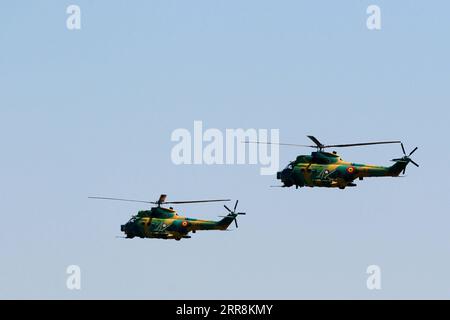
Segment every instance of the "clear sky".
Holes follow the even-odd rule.
[[[0,298],[194,298],[269,298],[450,298],[449,213],[449,149],[450,11],[449,1],[385,1],[381,0],[323,1],[100,1],[96,0],[46,1],[2,1],[0,5]],[[328,144],[390,139],[402,140],[408,150],[419,147],[413,158],[421,167],[408,167],[406,179],[381,178],[358,182],[358,187],[344,190],[269,188],[277,182],[274,176],[260,176],[258,166],[175,166],[170,159],[172,131],[178,128],[193,129],[193,120],[201,120],[206,128],[279,128],[282,142],[309,144],[306,134],[313,134]],[[236,232],[200,232],[184,242],[143,239],[118,239],[120,225],[145,205],[89,200],[90,195],[116,196],[154,200],[163,192],[173,200],[226,197],[240,200],[240,209],[247,212]],[[338,150],[345,160],[386,165],[402,151],[395,145]],[[180,214],[213,220],[226,211],[218,204],[178,206]],[[382,290],[372,292],[366,288],[366,267],[378,264],[382,273]],[[79,264],[82,274],[80,292],[66,289],[66,266]],[[69,31],[66,27],[66,7],[72,3],[81,7],[81,30]],[[381,7],[382,30],[368,31],[366,9],[371,3]],[[282,165],[310,149],[281,148],[280,153]]]

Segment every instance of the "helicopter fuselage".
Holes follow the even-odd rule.
[[[277,173],[277,179],[282,180],[284,188],[293,186],[300,187],[335,187],[343,189],[348,186],[357,186],[352,182],[356,179],[362,179],[366,177],[398,176],[407,165],[407,161],[400,160],[390,167],[362,164],[353,163],[345,161],[337,154],[320,151],[311,154],[298,156],[296,160],[292,162],[283,170]]]
[[[200,203],[223,202],[230,201],[230,199],[188,200],[190,201],[166,201],[167,195],[162,193],[156,202],[144,200],[128,199],[112,197],[104,197],[92,196],[88,198],[94,199],[146,203],[158,205],[148,210],[141,210],[126,223],[120,226],[120,230],[125,233],[126,237],[130,239],[135,237],[144,238],[172,239],[179,240],[183,238],[190,238],[189,233],[194,233],[199,230],[226,230],[233,221],[238,229],[237,216],[247,214],[244,212],[235,212],[239,201],[236,200],[233,211],[225,205],[223,206],[228,212],[221,220],[215,221],[196,219],[179,216],[175,210],[171,207],[167,208],[162,206],[165,204],[189,204]]]
[[[179,240],[183,238],[190,238],[189,233],[198,231],[199,230],[226,230],[231,222],[235,219],[236,214],[231,214],[218,221],[214,221],[181,217],[174,210],[165,208],[157,207],[150,210],[140,211],[137,215],[132,217],[126,224],[121,226],[121,231],[125,233],[127,238],[132,238],[136,237],[143,238],[148,238],[171,239]]]

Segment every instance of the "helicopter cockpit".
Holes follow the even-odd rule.
[[[307,155],[300,155],[299,157],[298,155],[295,161],[295,163],[310,163],[314,160],[313,159],[311,156]]]

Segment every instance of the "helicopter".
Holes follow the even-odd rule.
[[[355,179],[362,180],[367,177],[381,177],[385,176],[394,177],[398,177],[401,173],[405,174],[406,168],[409,162],[418,167],[420,166],[409,157],[419,148],[415,148],[407,155],[402,141],[385,141],[347,144],[325,145],[313,136],[306,136],[314,142],[314,145],[303,145],[279,143],[279,145],[304,147],[316,148],[316,151],[311,153],[311,155],[300,155],[283,170],[277,173],[277,179],[284,183],[279,187],[290,187],[294,186],[298,189],[300,187],[321,187],[345,189],[347,187],[353,187],[357,186],[354,182]],[[323,151],[328,148],[335,148],[387,144],[397,144],[401,145],[403,156],[400,158],[392,159],[395,163],[389,167],[353,163],[345,161],[334,151],[332,153]]]
[[[190,218],[179,216],[172,207],[166,208],[161,206],[168,204],[186,204],[230,201],[230,199],[208,200],[182,201],[176,201],[166,202],[167,195],[162,194],[156,202],[140,200],[102,197],[87,197],[93,199],[110,200],[145,203],[158,205],[148,210],[140,210],[137,214],[132,216],[128,222],[121,226],[120,230],[125,233],[127,239],[131,239],[136,237],[143,238],[172,239],[178,240],[192,238],[188,235],[190,232],[195,233],[199,230],[227,230],[230,224],[234,221],[236,228],[238,228],[237,215],[244,215],[247,213],[241,212],[235,212],[239,201],[236,201],[233,210],[224,205],[225,209],[229,212],[226,216],[219,216],[223,218],[218,221],[203,220]]]

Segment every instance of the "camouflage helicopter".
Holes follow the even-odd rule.
[[[172,207],[166,208],[161,206],[167,204],[185,204],[202,203],[231,201],[228,199],[212,200],[178,201],[166,202],[167,195],[162,194],[157,202],[153,202],[149,201],[101,197],[88,197],[91,199],[114,200],[118,201],[137,202],[158,205],[148,210],[144,210],[140,211],[130,219],[127,223],[121,226],[121,231],[125,233],[126,237],[130,239],[135,237],[144,238],[173,239],[178,241],[184,238],[192,238],[188,234],[191,232],[196,233],[197,230],[220,230],[225,231],[234,220],[236,227],[238,229],[237,216],[246,214],[242,212],[236,212],[238,202],[237,200],[232,211],[225,204],[224,206],[228,213],[226,216],[219,216],[223,218],[219,221],[213,221],[196,219],[179,216]]]
[[[337,187],[341,189],[348,187],[355,187],[356,185],[353,181],[356,179],[362,180],[366,177],[384,177],[382,176],[396,177],[405,172],[407,165],[411,163],[418,167],[420,166],[409,157],[419,148],[414,149],[407,155],[404,147],[402,141],[388,141],[361,143],[329,145],[324,145],[318,139],[313,136],[308,136],[314,143],[314,145],[278,144],[281,145],[307,147],[316,148],[316,152],[312,152],[311,155],[300,155],[283,170],[277,173],[277,179],[283,183],[282,187],[326,187],[330,188]],[[328,148],[335,148],[361,146],[384,144],[393,144],[395,143],[400,144],[403,152],[403,157],[390,160],[395,162],[392,166],[388,167],[353,163],[344,161],[335,151],[331,153],[323,151]]]

